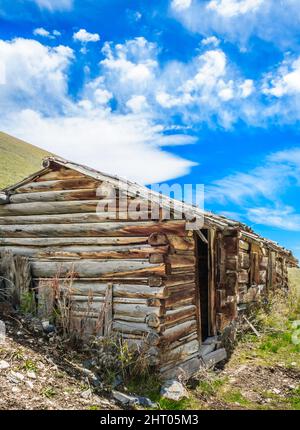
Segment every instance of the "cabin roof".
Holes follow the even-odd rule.
[[[261,236],[254,232],[250,227],[245,224],[227,217],[219,215],[209,211],[204,211],[196,206],[179,201],[163,195],[137,183],[125,179],[118,176],[98,171],[89,167],[57,157],[48,157],[43,160],[42,169],[29,176],[20,182],[6,188],[1,192],[8,195],[21,186],[41,176],[56,166],[60,166],[71,169],[97,180],[101,181],[105,181],[116,187],[127,192],[129,186],[131,193],[145,199],[158,203],[163,208],[171,209],[175,211],[184,209],[184,213],[192,217],[204,217],[204,225],[208,227],[213,227],[223,229],[238,229],[243,236],[264,244],[272,250],[286,254],[297,264],[297,261],[291,252],[277,243]]]

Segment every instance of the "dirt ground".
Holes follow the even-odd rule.
[[[19,318],[5,317],[1,316],[1,320],[5,322],[6,328],[6,340],[0,343],[0,409],[4,410],[11,409],[45,409],[49,410],[62,409],[118,409],[117,405],[108,397],[95,395],[91,392],[89,383],[81,365],[81,357],[70,350],[66,352],[64,345],[52,344],[47,337],[29,330]]]
[[[292,322],[299,319],[299,306],[297,305],[292,313],[287,309],[285,314],[278,312],[279,320],[275,311],[271,314],[272,320],[260,337],[256,337],[253,333],[244,335],[235,347],[232,356],[222,369],[206,370],[188,384],[189,397],[176,402],[167,401],[159,396],[160,385],[156,377],[151,379],[156,389],[152,390],[150,382],[142,386],[140,381],[127,392],[134,394],[145,395],[157,403],[157,409],[175,409],[179,410],[196,409],[212,410],[225,409],[289,409],[300,410],[300,344],[295,344],[290,340],[294,330]],[[17,314],[0,314],[0,320],[5,321],[6,337],[0,344],[0,410],[19,409],[49,409],[104,410],[121,409],[112,398],[110,392],[106,391],[100,379],[95,382],[97,390],[91,382],[89,371],[85,367],[86,356],[67,346],[59,338],[55,340],[36,327],[31,320],[27,320]],[[278,321],[274,322],[274,314]],[[300,281],[297,277],[298,286]]]

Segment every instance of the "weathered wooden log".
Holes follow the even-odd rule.
[[[188,306],[187,306],[173,310],[167,310],[164,317],[164,321],[166,325],[171,324],[172,324],[186,318],[190,317],[194,318],[196,314],[196,306],[192,305]]]
[[[176,348],[176,347],[184,345],[189,342],[195,340],[197,340],[199,344],[200,345],[198,337],[196,332],[191,332],[193,333],[188,334],[185,336],[184,336],[172,343],[173,344],[169,346],[169,349]]]
[[[166,252],[158,252],[160,253],[155,252],[158,247],[157,246],[154,250],[152,247],[152,252],[150,253],[149,258],[150,263],[154,263],[152,264],[159,263],[164,263],[165,261],[165,255],[167,252],[167,250],[164,251]]]
[[[154,313],[152,313],[147,315],[145,320],[149,327],[151,327],[156,328],[160,326],[160,319],[158,315]],[[161,316],[161,311],[160,314]]]
[[[113,323],[113,329],[116,331],[123,333],[128,333],[145,335],[145,336],[153,330],[153,329],[149,327],[146,323],[138,323],[128,322],[128,323],[124,321],[114,320]]]
[[[17,204],[8,204],[0,206],[0,216],[19,215],[35,215],[58,214],[62,213],[69,214],[67,213],[86,212],[95,212],[98,204],[98,200],[89,200],[85,201],[80,201],[58,202],[40,202]],[[107,202],[111,204],[111,201]]]
[[[88,224],[65,224],[31,225],[27,225],[9,226],[11,225],[0,226],[0,234],[4,237],[53,237],[57,236],[60,237],[64,236],[68,237],[93,236],[122,236],[126,235],[137,236],[144,236],[151,233],[151,231],[164,230],[178,230],[180,235],[182,232],[182,226],[176,222],[157,223],[155,222],[125,222],[90,223]]]
[[[161,316],[161,312],[162,312],[160,308],[148,307],[141,304],[122,304],[115,302],[114,305],[114,312],[124,315],[141,317],[146,318],[146,315],[150,315]]]
[[[112,246],[131,245],[133,246],[141,244],[147,244],[147,237],[125,237],[114,237],[109,236],[107,237],[75,237],[61,238],[51,237],[47,238],[46,242],[44,238],[6,238],[0,237],[0,245],[3,246],[32,247],[43,247],[47,246],[50,247],[67,248],[71,246],[81,245],[84,246],[97,246],[95,245],[104,246]]]
[[[111,220],[114,221],[126,220],[131,221],[129,220],[135,221],[131,217],[131,212],[126,212],[122,213],[115,211],[108,211],[104,212],[94,211],[96,212],[80,213],[76,213],[51,215],[42,215],[6,216],[0,216],[0,225],[40,224],[64,224],[87,223],[93,223],[107,221]],[[140,216],[142,220],[150,220],[149,212],[141,212]]]
[[[8,203],[9,201],[9,197],[6,193],[0,192],[0,205],[4,205]]]
[[[99,182],[89,178],[85,177],[78,177],[80,178],[72,179],[57,180],[47,181],[41,181],[43,180],[38,181],[30,182],[21,186],[13,191],[18,194],[23,193],[37,192],[50,191],[66,190],[83,189],[96,189],[100,184]]]
[[[121,321],[128,324],[129,323],[144,323],[145,321],[145,316],[141,316],[125,315],[121,314],[117,312],[114,312],[114,314],[113,318],[119,321]]]
[[[195,282],[195,275],[194,271],[189,270],[189,273],[185,274],[173,275],[174,274],[168,275],[168,276],[166,280],[164,281],[166,286],[171,287],[188,283],[192,283]]]
[[[137,245],[128,246],[128,245],[114,246],[82,246],[50,247],[26,247],[6,246],[5,249],[11,251],[13,254],[26,256],[32,258],[39,258],[55,260],[102,259],[149,259],[150,263],[160,263],[164,260],[156,257],[159,255],[164,255],[166,249],[162,247],[154,249],[148,245],[143,246]],[[154,251],[156,256],[155,260],[150,258]],[[0,251],[1,249],[1,243],[0,245]]]
[[[197,327],[196,320],[191,320],[175,326],[171,328],[167,328],[162,334],[162,343],[165,344],[169,344],[173,342],[181,337],[185,336],[190,333],[194,331],[196,331]]]
[[[182,251],[189,251],[187,250],[193,251],[195,248],[195,241],[193,237],[186,237],[188,236],[183,237],[179,237],[175,235],[170,235],[170,234],[167,236],[170,244],[175,250]]]
[[[196,283],[194,282],[190,282],[192,283],[178,284],[180,285],[170,286],[166,287],[170,296],[173,294],[179,293],[185,291],[187,292],[188,290],[193,295],[196,287]]]
[[[180,346],[178,346],[167,351],[164,355],[162,359],[165,363],[170,362],[174,362],[178,363],[181,360],[187,359],[190,355],[197,353],[199,350],[199,344],[198,340],[195,339],[191,341],[184,344]]]
[[[94,260],[82,260],[74,262],[62,262],[64,263],[38,260],[40,261],[33,261],[32,263],[33,276],[37,278],[49,278],[57,276],[62,277],[71,272],[75,272],[75,277],[98,277],[109,278],[110,276],[119,278],[124,277],[140,277],[157,274],[163,274],[165,271],[165,265],[155,265],[143,260],[139,260],[135,261],[131,260],[119,260],[103,261],[99,262]]]
[[[226,360],[227,356],[226,350],[223,348],[221,348],[206,355],[202,357],[203,360],[206,366],[211,367],[213,367],[218,363],[224,360]]]
[[[166,235],[160,232],[154,232],[149,236],[148,243],[152,246],[157,246],[168,245],[168,239]]]
[[[34,180],[37,182],[44,181],[59,180],[72,179],[76,179],[80,178],[85,179],[86,177],[85,175],[81,173],[74,170],[62,167],[60,168],[53,168],[53,170],[49,171],[46,172]]]
[[[186,254],[186,253],[183,255],[176,255],[178,254],[170,255],[168,257],[168,261],[171,265],[172,266],[172,270],[176,268],[187,267],[194,267],[196,262],[195,256],[193,254],[189,255]]]
[[[148,285],[151,287],[159,287],[163,285],[163,281],[162,277],[156,276],[150,276],[148,280]]]
[[[69,190],[51,191],[47,191],[31,193],[22,193],[14,194],[10,196],[10,203],[13,204],[21,203],[44,202],[69,201],[88,200],[93,200],[97,198],[95,189],[80,189],[78,190]],[[105,194],[103,197],[107,197]],[[99,195],[98,198],[102,198]]]
[[[84,277],[75,272],[73,277],[72,282],[74,282],[74,280],[82,282],[87,284],[93,282],[105,283],[112,282],[115,284],[125,285],[126,284],[146,286],[149,286],[148,282],[149,278],[147,275],[143,277],[143,276],[137,278],[128,276],[124,277],[118,277],[116,273],[111,276],[91,277]],[[55,278],[57,282],[64,282],[70,278],[63,273],[58,273]],[[38,282],[41,279],[49,282],[53,282],[53,277],[47,278],[33,278],[34,282]]]
[[[165,301],[165,306],[167,307],[171,307],[179,302],[183,301],[188,300],[191,298],[194,298],[194,293],[193,295],[194,290],[187,290],[183,289],[183,290],[177,293],[171,294],[170,295]]]
[[[66,292],[72,301],[72,302],[76,303],[81,306],[85,306],[90,303],[91,305],[92,303],[97,307],[101,307],[103,303],[105,303],[106,298],[107,288],[103,295],[96,295],[90,294],[84,295],[70,294],[69,290],[62,288],[61,291]],[[114,303],[116,303],[134,306],[142,306],[147,307],[147,299],[142,298],[114,297]]]
[[[167,293],[165,287],[158,287],[158,288],[141,285],[121,284],[114,284],[114,299],[116,300],[119,298],[131,298],[144,299],[155,298],[160,299],[165,298]],[[84,282],[73,280],[70,287],[71,293],[78,296],[81,295],[87,295],[90,293],[95,297],[100,296],[104,296],[107,288],[107,284],[103,283],[95,282]],[[60,285],[63,289],[63,280]]]

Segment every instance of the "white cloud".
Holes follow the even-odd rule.
[[[165,128],[156,118],[148,114],[124,114],[111,111],[109,104],[114,95],[106,86],[106,75],[100,75],[94,80],[87,79],[77,101],[68,94],[68,68],[74,60],[74,53],[70,48],[63,46],[53,48],[47,47],[34,40],[16,39],[10,42],[0,41],[0,57],[9,78],[8,82],[0,87],[0,129],[59,155],[104,171],[118,174],[143,183],[163,181],[187,174],[194,163],[174,155],[162,148],[173,136],[164,137]],[[131,105],[136,108],[141,99],[133,99]],[[136,48],[135,44],[131,48],[131,54]],[[175,134],[173,141],[179,141]],[[186,143],[190,143],[187,135]]]
[[[43,45],[35,40],[22,39],[18,38],[10,42],[0,40],[0,57],[2,62],[5,66],[6,78],[6,83],[0,87],[0,109],[3,110],[2,115],[15,109],[31,108],[39,110],[45,114],[58,110],[63,111],[69,108],[70,102],[67,96],[67,76],[68,68],[73,58],[73,52],[69,47],[63,46],[59,46],[52,48]]]
[[[62,34],[59,31],[55,30],[52,31],[52,33],[45,29],[46,28],[40,27],[39,28],[35,28],[33,31],[33,33],[35,36],[46,37],[44,38],[54,39]]]
[[[187,123],[191,121],[200,123],[205,122],[210,122],[213,116],[221,127],[230,128],[239,117],[245,119],[249,114],[246,110],[245,100],[252,92],[253,88],[252,81],[244,79],[239,73],[236,68],[232,66],[225,53],[220,49],[209,49],[194,58],[188,63],[183,64],[176,62],[172,63],[162,71],[156,81],[156,89],[155,99],[160,106],[165,109],[171,109],[183,117]]]
[[[132,112],[137,113],[141,112],[147,108],[148,106],[147,100],[145,96],[141,95],[133,95],[126,103],[126,105]]]
[[[106,42],[103,47],[102,51],[106,57],[101,63],[101,65],[111,72],[115,80],[118,76],[121,82],[130,81],[145,86],[150,79],[154,77],[154,72],[158,64],[156,60],[157,50],[157,46],[153,43],[148,42],[144,37],[138,37],[123,44],[118,44],[113,46],[111,43]]]
[[[50,32],[45,29],[41,27],[34,29],[33,34],[36,35],[44,37],[51,37],[51,36]]]
[[[88,32],[84,29],[80,29],[79,31],[73,34],[73,39],[80,42],[85,43],[94,42],[98,42],[100,39],[100,37],[98,33],[90,33]]]
[[[225,17],[233,17],[233,16],[246,14],[254,11],[261,7],[266,0],[212,0],[207,4],[207,9],[210,9]]]
[[[209,36],[211,37],[207,37],[203,39],[202,38],[201,44],[204,46],[213,45],[211,46],[218,47],[220,43],[220,41],[217,37],[213,36]]]
[[[294,231],[300,231],[300,214],[295,213],[294,208],[289,206],[283,206],[278,208],[264,207],[250,208],[247,213],[247,216],[250,221],[258,224],[265,225],[278,228],[283,230]]]
[[[221,179],[215,181],[206,187],[205,202],[215,202],[221,205],[225,205],[229,202],[238,205],[240,209],[240,218],[254,223],[279,228],[283,230],[300,231],[300,216],[291,205],[283,203],[287,196],[291,186],[296,187],[300,187],[300,148],[295,148],[270,154],[261,165],[247,172],[236,172]]]
[[[232,82],[231,80],[228,87],[225,87],[219,90],[218,95],[223,101],[228,101],[232,99],[233,99],[234,96],[232,86]]]
[[[271,73],[266,76],[266,80],[265,87],[262,92],[279,98],[289,94],[293,95],[300,92],[300,57],[294,60],[288,59],[283,61],[283,62],[275,73]]]
[[[46,9],[50,11],[53,11],[57,10],[59,11],[68,10],[72,9],[73,4],[73,0],[31,0],[33,1],[42,9]]]
[[[102,110],[88,113],[81,112],[73,116],[63,116],[47,118],[42,116],[36,112],[27,110],[17,113],[6,121],[5,130],[36,145],[79,163],[86,164],[102,171],[122,176],[141,183],[153,183],[163,181],[187,174],[194,163],[183,159],[161,149],[160,134],[161,128],[152,125],[150,121],[134,116],[126,115],[103,114]]]
[[[253,93],[254,89],[254,84],[253,80],[249,79],[247,79],[242,83],[241,83],[239,87],[241,91],[241,96],[242,98],[246,98],[250,96]]]
[[[190,30],[198,33],[205,37],[215,34],[224,39],[235,43],[239,45],[241,49],[244,49],[249,39],[254,36],[275,44],[277,48],[285,50],[297,45],[298,43],[298,31],[300,15],[299,0],[284,0],[284,2],[277,0],[212,0],[208,1],[198,0],[194,0],[189,8],[178,11],[174,10],[174,16],[179,20]]]
[[[172,8],[177,11],[181,11],[187,9],[191,6],[192,2],[192,0],[172,0],[171,5]]]
[[[300,148],[291,149],[277,152],[270,155],[265,159],[263,164],[248,172],[236,172],[212,183],[206,190],[206,195],[207,201],[218,201],[224,203],[230,201],[243,206],[247,201],[251,201],[255,202],[261,198],[268,200],[273,203],[280,200],[280,196],[286,192],[292,182],[295,186],[295,181],[300,187]]]

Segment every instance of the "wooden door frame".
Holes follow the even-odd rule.
[[[216,271],[215,269],[216,259],[215,255],[216,233],[214,230],[208,229],[204,229],[207,230],[207,268],[208,272],[207,287],[208,291],[207,292],[208,299],[207,306],[207,311],[208,337],[216,335],[216,289],[215,285],[216,279]],[[203,344],[202,343],[202,325],[201,320],[202,316],[201,311],[201,298],[199,276],[199,263],[198,244],[201,239],[195,231],[194,237],[195,243],[195,251],[196,291],[196,303],[197,311],[198,333],[198,337],[199,345]]]

